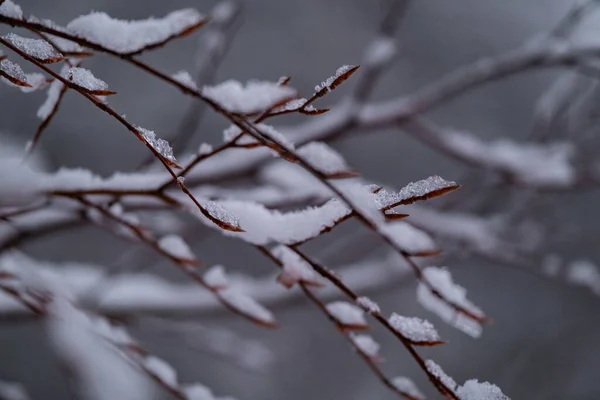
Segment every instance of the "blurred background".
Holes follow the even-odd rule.
[[[456,281],[468,289],[469,297],[495,321],[475,340],[451,328],[416,304],[414,281],[370,294],[384,309],[431,319],[449,344],[421,352],[437,361],[459,382],[472,378],[494,382],[512,399],[599,399],[600,299],[588,291],[479,260],[449,260]],[[133,330],[137,337],[157,354],[174,364],[182,380],[204,382],[217,393],[243,399],[277,400],[324,399],[392,399],[396,396],[383,387],[317,310],[302,300],[275,310],[282,327],[268,332],[227,314],[201,322],[229,327],[241,335],[261,341],[275,356],[263,372],[251,371],[194,349],[169,334],[148,326]],[[342,64],[359,64],[365,47],[376,33],[383,13],[383,2],[352,0],[308,0],[300,1],[248,0],[243,2],[243,21],[215,79],[276,79],[284,74],[293,77],[292,85],[305,95]],[[377,87],[373,99],[385,99],[412,91],[463,64],[510,49],[551,28],[570,7],[570,0],[515,0],[493,1],[469,0],[414,0],[397,35],[401,54]],[[88,168],[103,175],[133,169],[146,155],[144,147],[118,124],[70,92],[39,146],[50,169],[63,166]],[[481,87],[428,113],[437,123],[470,130],[481,138],[511,137],[519,140],[529,135],[536,99],[556,76],[556,70],[525,73]],[[466,168],[406,136],[400,130],[392,129],[352,137],[334,144],[350,164],[373,181],[395,187],[435,174],[459,181]],[[173,88],[110,57],[98,55],[86,60],[86,67],[120,93],[109,100],[112,106],[132,121],[165,137],[177,126],[190,101]],[[68,399],[66,388],[38,324],[0,323],[0,379],[24,382],[34,399]],[[193,7],[208,13],[216,1],[20,0],[23,11],[64,24],[79,15],[98,9],[118,18],[135,19],[163,15],[178,8]],[[85,229],[60,234],[23,248],[34,256],[55,261],[83,261],[110,265],[128,245],[97,230]],[[557,213],[566,214],[572,236],[560,250],[569,257],[599,259],[598,191],[566,197]],[[37,127],[36,109],[45,99],[44,91],[25,95],[5,85],[0,87],[0,130],[21,145],[30,139]],[[213,235],[192,246],[205,261],[257,275],[273,272],[270,263],[244,243]],[[375,327],[373,334],[382,346],[384,369],[393,375],[409,375],[430,398],[437,398],[425,377],[394,338]],[[201,32],[144,56],[146,62],[169,74],[192,67]],[[221,117],[207,113],[189,148],[195,148],[201,142],[222,143],[222,131],[228,124]],[[328,106],[353,88],[350,81],[318,105]],[[600,25],[591,20],[585,27],[591,36],[599,34]],[[315,252],[326,251],[333,241],[313,245]],[[281,124],[296,123],[300,118],[290,118]],[[152,267],[158,271],[170,268],[161,264]],[[361,228],[351,223],[344,232]]]

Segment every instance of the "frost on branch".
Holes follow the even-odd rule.
[[[211,220],[215,224],[226,231],[233,232],[244,232],[240,225],[240,221],[236,214],[232,213],[229,208],[218,202],[208,200],[206,201],[202,201],[202,205],[206,214],[202,213]]]
[[[288,247],[283,245],[280,245],[271,250],[272,255],[278,259],[283,265],[283,269],[277,278],[277,281],[287,288],[290,288],[300,282],[307,285],[318,286],[323,286],[324,284],[308,262],[303,259],[298,253]]]
[[[11,18],[18,19],[23,19],[23,13],[21,7],[12,1],[10,0],[6,0],[0,4],[0,15]]]
[[[354,65],[344,65],[337,69],[335,74],[324,81],[320,84],[315,86],[315,96],[321,96],[328,92],[332,91],[334,89],[340,84],[351,76],[359,67]]]
[[[27,81],[27,76],[18,64],[12,62],[6,59],[0,60],[0,76],[7,81],[17,86],[32,87]]]
[[[410,183],[397,192],[389,191],[382,189],[376,191],[375,199],[380,209],[385,211],[400,205],[405,205],[413,203],[420,200],[424,200],[445,194],[458,188],[460,186],[455,182],[446,180],[436,175],[422,180]]]
[[[138,126],[136,128],[141,135],[148,144],[156,151],[167,164],[173,167],[181,168],[173,154],[173,150],[170,145],[166,140],[156,137],[156,135],[153,131],[142,128]]]
[[[350,337],[352,341],[359,350],[365,355],[371,359],[375,361],[379,360],[379,352],[380,346],[371,336],[367,335],[359,335],[351,334]]]
[[[383,235],[395,243],[395,245],[411,256],[429,256],[437,254],[439,252],[432,238],[425,232],[407,223],[400,221],[395,221],[383,224],[378,228]]]
[[[474,378],[466,382],[455,391],[460,400],[510,400],[507,396],[503,394],[499,387],[488,382],[480,382]]]
[[[73,67],[69,69],[64,76],[68,80],[74,84],[84,89],[91,94],[99,96],[104,96],[116,94],[116,92],[109,90],[107,83],[95,77],[92,72],[84,68]]]
[[[456,390],[457,385],[454,379],[445,373],[445,372],[438,364],[431,360],[426,360],[425,363],[428,372],[432,375],[439,379],[447,388],[453,392]]]
[[[120,54],[134,54],[163,44],[170,39],[188,34],[205,22],[205,17],[194,9],[184,9],[174,11],[162,18],[149,18],[145,20],[130,21],[115,19],[103,12],[95,12],[76,18],[67,25],[66,30],[76,36]]]
[[[412,399],[417,400],[421,400],[425,399],[425,397],[416,386],[413,381],[408,378],[399,376],[401,377],[396,377],[391,380],[392,384],[400,391],[411,397]]]
[[[370,314],[376,314],[380,312],[380,308],[379,305],[369,298],[365,296],[363,296],[356,299],[356,303],[366,312]]]
[[[482,330],[479,320],[485,319],[483,312],[466,298],[466,289],[461,286],[454,283],[450,273],[446,268],[428,267],[422,271],[423,277],[419,283],[417,290],[417,296],[418,300],[423,307],[436,314],[446,322],[458,329],[475,338],[481,335]],[[470,313],[470,317],[448,304],[448,301]],[[429,282],[438,295],[431,290],[424,281]],[[442,296],[446,301],[442,300],[439,296]]]
[[[293,88],[286,86],[281,86],[274,82],[262,81],[248,81],[246,85],[234,80],[228,80],[217,85],[211,86],[205,86],[201,89],[203,95],[225,109],[230,112],[242,114],[252,114],[265,111],[286,101],[295,96],[296,92]]]
[[[45,40],[41,39],[34,39],[22,37],[13,33],[9,33],[2,37],[17,48],[29,56],[40,62],[45,64],[54,63],[63,60],[64,56],[60,53],[49,43]]]
[[[398,332],[411,341],[414,345],[434,345],[442,343],[442,342],[437,331],[432,324],[428,321],[413,317],[406,317],[393,313],[388,320],[391,326]]]
[[[178,235],[171,234],[161,238],[158,242],[159,248],[173,257],[184,261],[195,260],[196,258],[191,250],[185,241]]]
[[[338,301],[327,304],[326,308],[329,313],[342,327],[350,329],[364,329],[368,327],[362,310],[356,306],[344,301]]]
[[[311,142],[298,149],[298,154],[315,169],[329,178],[344,178],[356,176],[355,172],[350,170],[344,159],[339,153],[323,142]]]

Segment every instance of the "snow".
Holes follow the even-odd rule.
[[[445,133],[445,145],[451,148],[455,152],[466,158],[493,168],[509,172],[518,180],[525,183],[543,185],[569,185],[575,178],[576,172],[570,161],[574,153],[574,149],[571,144],[560,142],[546,144],[518,143],[503,138],[492,142],[486,143],[469,133],[451,130]]]
[[[396,45],[393,38],[387,37],[379,37],[372,42],[367,48],[365,54],[365,60],[367,64],[373,67],[379,67],[389,63],[396,54]]]
[[[217,85],[211,86],[204,86],[202,89],[202,95],[215,102],[230,112],[246,114],[250,114],[258,112],[263,112],[280,103],[296,95],[296,90],[287,86],[279,86],[277,83],[265,81],[248,81],[246,85],[234,80],[227,80]]]
[[[29,87],[25,86],[16,85],[6,79],[2,79],[9,85],[12,86],[17,87],[24,93],[29,93],[46,88],[49,84],[48,80],[44,74],[35,72],[33,73],[25,73],[26,78],[26,82],[30,85]]]
[[[350,179],[332,181],[331,183],[344,197],[350,204],[352,209],[358,212],[375,226],[380,226],[384,224],[385,220],[383,215],[378,208],[374,200],[374,195],[368,186],[357,180]]]
[[[173,150],[170,145],[167,141],[156,137],[155,131],[148,130],[137,126],[136,128],[145,140],[164,158],[172,163],[177,164],[177,161],[173,154]]]
[[[344,172],[348,172],[349,168],[344,159],[339,153],[323,142],[311,142],[299,148],[297,152],[305,161],[318,171],[327,175],[333,175]]]
[[[311,112],[316,110],[311,104],[303,108],[302,106],[307,102],[307,98],[299,98],[297,99],[293,99],[287,102],[281,106],[277,107],[272,110],[273,113],[279,113],[287,111],[295,111],[300,109],[304,109],[306,111]]]
[[[27,79],[26,75],[18,64],[12,62],[6,59],[0,61],[0,72],[4,74],[2,74],[3,79],[9,80],[13,83],[18,85],[22,82],[27,84]]]
[[[587,260],[577,260],[570,263],[567,270],[567,280],[571,283],[587,287],[592,290],[595,294],[600,295],[600,271],[595,264]]]
[[[314,90],[318,93],[322,90],[327,89],[327,91],[331,91],[335,87],[334,84],[337,80],[352,69],[357,66],[351,65],[344,65],[337,69],[335,74],[324,81],[320,84],[315,86]]]
[[[431,360],[426,360],[425,363],[427,369],[432,375],[436,377],[448,388],[453,391],[455,390],[457,385],[453,378],[446,374],[443,370],[438,364]]]
[[[159,379],[169,387],[177,387],[178,383],[177,374],[173,367],[165,361],[155,356],[151,355],[145,358],[143,364],[144,368]]]
[[[0,6],[0,15],[11,18],[18,19],[23,19],[23,13],[21,7],[12,1],[10,0],[5,0]]]
[[[377,358],[379,354],[380,345],[369,335],[351,335],[350,337],[353,342],[357,347],[362,352],[371,358]]]
[[[228,279],[223,266],[219,265],[215,265],[208,270],[204,275],[204,282],[210,287],[214,289],[219,290],[228,287]]]
[[[186,385],[182,387],[182,391],[185,395],[187,400],[216,400],[211,390],[207,387],[203,385],[198,383]]]
[[[171,77],[180,83],[194,90],[198,90],[197,84],[196,83],[192,77],[189,72],[181,70],[176,73]]]
[[[412,255],[421,256],[436,254],[438,251],[434,241],[427,233],[403,221],[393,221],[379,226],[378,229],[382,234],[393,242],[397,246],[404,251]]]
[[[362,309],[345,301],[338,301],[327,304],[326,307],[331,316],[335,318],[342,326],[353,328],[366,328],[367,324]]]
[[[318,286],[322,286],[323,284],[316,272],[313,269],[310,264],[298,255],[295,251],[284,245],[280,245],[271,250],[272,255],[278,259],[283,265],[283,272],[278,276],[277,281],[286,287],[289,288],[300,282],[310,285]]]
[[[334,199],[318,207],[309,207],[301,210],[288,212],[281,212],[277,210],[270,210],[260,204],[251,202],[234,200],[222,200],[218,203],[224,207],[239,218],[239,223],[245,232],[239,232],[223,231],[224,235],[235,236],[253,244],[263,245],[273,242],[292,244],[303,241],[316,236],[323,230],[332,227],[335,222],[349,214],[349,209],[339,201]]]
[[[11,147],[3,143],[0,146],[0,170],[9,172],[0,173],[0,186],[3,190],[0,190],[0,207],[21,206],[29,204],[39,198],[40,182],[38,177],[38,173],[27,166],[22,164],[21,159],[21,154]]]
[[[88,91],[93,93],[102,94],[108,90],[108,84],[105,82],[95,77],[92,72],[84,68],[73,67],[75,68],[70,68],[64,76],[67,79],[76,85]]]
[[[202,205],[209,214],[215,219],[221,222],[234,229],[239,230],[240,228],[240,221],[238,217],[233,213],[227,207],[220,203],[213,201],[201,201]]]
[[[211,153],[213,150],[213,146],[207,143],[202,143],[199,147],[198,151],[198,155],[203,155]]]
[[[475,379],[467,381],[455,391],[460,400],[511,400],[506,396],[505,396],[497,386],[487,382],[480,382]]]
[[[429,321],[420,319],[415,317],[406,317],[393,313],[388,320],[391,326],[405,337],[414,342],[439,342],[440,338],[438,332]]]
[[[437,296],[421,281],[418,286],[417,291],[417,298],[419,302],[423,307],[436,314],[442,319],[449,324],[469,335],[476,338],[480,336],[482,329],[480,324],[471,318],[456,310],[445,301],[441,299]],[[459,285],[454,284],[450,273],[446,268],[428,267],[422,271],[424,279],[428,281],[443,298],[464,309],[478,316],[483,316],[483,312],[466,298],[466,289]]]
[[[288,149],[294,149],[294,144],[288,140],[285,136],[276,130],[273,126],[261,123],[253,125],[268,139],[274,139],[278,143]],[[223,131],[223,138],[225,142],[229,142],[239,135],[243,131],[233,124]],[[247,134],[238,139],[237,143],[241,145],[263,145],[258,140]]]
[[[204,16],[194,9],[189,8],[171,12],[163,18],[149,18],[145,20],[128,21],[113,18],[103,12],[93,12],[87,15],[80,16],[69,23],[66,28],[69,33],[119,53],[124,54],[134,53],[142,50],[147,47],[162,43],[172,37],[176,37],[202,22]]]
[[[9,400],[30,400],[30,397],[22,384],[13,382],[4,381],[0,380],[0,399]]]
[[[60,80],[56,79],[50,85],[46,93],[47,96],[45,101],[40,107],[37,112],[37,117],[43,120],[45,120],[52,112],[60,98],[60,94],[63,88],[64,84]],[[69,67],[66,63],[60,71],[61,76],[66,76]]]
[[[275,323],[275,318],[271,312],[251,297],[232,287],[219,291],[220,297],[231,306],[241,312],[267,324],[272,325]]]
[[[52,45],[45,40],[41,39],[34,39],[22,37],[13,33],[9,33],[2,37],[13,44],[17,48],[31,57],[43,63],[51,63],[59,61],[64,58],[62,54],[57,51]]]
[[[408,378],[404,377],[394,377],[391,381],[394,386],[400,391],[416,399],[425,399],[425,397],[419,390],[412,380]]]
[[[115,399],[132,400],[151,397],[151,388],[149,384],[149,380],[138,371],[109,343],[95,332],[93,325],[85,314],[62,299],[55,299],[50,305],[48,316],[45,320],[51,345],[58,357],[72,370],[77,371],[77,388],[81,390],[81,397],[92,400],[106,400]]]
[[[165,252],[174,257],[178,259],[189,260],[195,260],[195,256],[185,241],[179,236],[174,234],[170,234],[159,239],[158,243],[158,247]]]
[[[382,189],[375,194],[376,201],[380,209],[387,210],[402,204],[409,204],[415,201],[426,199],[438,192],[443,192],[457,188],[458,184],[452,181],[448,181],[436,175],[418,181],[409,183],[397,192],[389,191]]]
[[[379,305],[369,298],[365,296],[364,296],[357,298],[356,303],[366,312],[370,314],[375,314],[380,312],[380,308]]]

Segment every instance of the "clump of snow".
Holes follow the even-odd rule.
[[[228,279],[223,266],[221,265],[215,265],[206,272],[203,277],[206,284],[213,289],[218,290],[225,289],[228,285]]]
[[[95,77],[92,72],[84,68],[74,67],[69,69],[65,75],[65,78],[72,82],[76,85],[85,89],[91,92],[104,92],[108,90],[108,84],[105,82]]]
[[[417,289],[417,299],[423,307],[436,314],[446,322],[451,325],[473,337],[480,337],[482,329],[478,322],[458,311],[445,301],[441,299],[430,290],[422,279]],[[423,279],[429,282],[434,289],[445,299],[477,316],[483,316],[483,312],[466,298],[466,289],[461,286],[454,283],[450,273],[446,268],[428,267],[422,271]]]
[[[44,120],[49,116],[57,105],[60,98],[60,94],[63,89],[64,85],[60,80],[56,79],[50,85],[46,93],[46,99],[39,108],[37,112],[37,117]],[[60,72],[61,76],[66,76],[69,67],[66,63],[62,68]]]
[[[123,54],[135,53],[153,45],[159,44],[171,38],[184,33],[201,22],[205,17],[197,11],[189,8],[171,12],[163,18],[149,18],[145,20],[130,21],[115,19],[103,12],[94,12],[76,18],[67,25],[66,30],[77,37],[82,38],[116,52]]]
[[[324,81],[320,84],[315,86],[315,92],[319,92],[324,89],[327,89],[327,91],[332,91],[332,85],[342,76],[348,72],[356,66],[352,65],[344,65],[337,69],[335,74]]]
[[[31,57],[43,63],[50,63],[59,61],[63,59],[63,55],[56,50],[52,45],[45,40],[41,39],[24,38],[13,33],[9,33],[2,38],[12,43],[17,48]]]
[[[148,130],[138,126],[136,128],[142,136],[162,157],[171,162],[177,164],[177,161],[173,154],[173,150],[170,145],[167,141],[156,137],[155,131]]]
[[[288,247],[283,245],[279,245],[270,251],[283,265],[283,272],[278,276],[277,281],[286,287],[289,288],[300,282],[310,285],[319,286],[323,285],[317,274],[308,262],[307,262],[294,251]]]
[[[204,86],[201,93],[206,97],[215,102],[230,112],[248,114],[265,111],[289,98],[294,97],[296,93],[294,89],[287,86],[281,86],[274,82],[262,81],[248,81],[246,85],[234,80],[228,80],[217,85],[211,86]]]
[[[29,93],[46,88],[50,83],[44,74],[40,73],[32,72],[34,73],[25,73],[26,78],[26,82],[30,85],[29,87],[25,86],[16,85],[6,79],[2,79],[9,85],[12,86],[17,87],[24,93]]]
[[[338,173],[347,172],[349,168],[345,160],[339,153],[323,142],[310,142],[298,149],[298,154],[315,169],[327,175],[334,175]]]
[[[18,19],[23,19],[23,13],[21,7],[12,1],[10,0],[6,0],[0,4],[0,15],[11,18]]]
[[[198,88],[196,83],[192,77],[189,72],[182,70],[183,71],[179,71],[172,76],[175,80],[184,85],[194,90],[197,90]]]
[[[182,391],[185,395],[187,400],[216,400],[211,390],[207,387],[203,385],[198,383],[189,384],[182,387]]]
[[[595,294],[600,295],[600,271],[594,263],[586,260],[577,260],[572,262],[568,265],[567,276],[568,282],[586,287],[592,290]]]
[[[185,241],[179,236],[174,234],[170,234],[159,239],[158,244],[159,248],[170,255],[178,259],[189,260],[195,260],[195,256]]]
[[[202,143],[199,147],[198,151],[198,155],[203,155],[211,153],[213,150],[213,146],[207,143]]]
[[[425,199],[435,193],[453,189],[458,187],[457,183],[452,181],[448,181],[436,175],[422,180],[410,183],[397,192],[392,192],[382,189],[376,193],[375,198],[379,208],[385,210],[401,204],[409,204],[415,201]]]
[[[343,301],[337,301],[327,304],[326,307],[331,316],[335,318],[341,325],[351,328],[366,328],[367,324],[362,309],[347,302]]]
[[[369,298],[365,296],[364,296],[357,298],[356,302],[364,311],[369,313],[370,314],[380,313],[380,309],[379,305]]]
[[[255,300],[238,290],[233,288],[227,288],[218,292],[219,293],[220,298],[235,309],[249,316],[266,324],[271,325],[275,324],[275,319],[272,313],[267,309]]]
[[[353,342],[359,350],[371,358],[377,358],[379,352],[380,346],[371,336],[367,335],[351,335],[350,337]]]
[[[443,370],[438,364],[431,360],[426,360],[425,363],[427,369],[429,373],[436,377],[448,388],[453,391],[456,389],[457,385],[453,378],[446,374]]]
[[[393,38],[387,37],[379,37],[372,42],[367,48],[365,54],[365,61],[370,65],[374,67],[378,67],[388,63],[396,54],[396,46]]]
[[[406,222],[399,221],[395,221],[380,225],[378,229],[380,232],[402,250],[412,255],[431,255],[437,253],[437,249],[433,240],[428,234],[421,230],[414,227]]]
[[[455,391],[460,400],[510,400],[497,386],[487,382],[480,382],[475,379],[467,381]]]
[[[394,377],[391,381],[394,386],[400,391],[416,399],[425,399],[425,397],[419,390],[412,380],[408,378],[404,377]]]
[[[464,157],[494,168],[510,172],[517,179],[525,183],[545,185],[563,185],[572,183],[577,173],[570,162],[575,150],[570,143],[537,144],[525,143],[519,144],[507,139],[501,139],[488,143],[483,142],[472,134],[455,131],[447,131],[445,135],[446,145],[451,147],[453,151]]]
[[[428,321],[413,317],[406,317],[393,313],[388,320],[391,326],[405,337],[414,342],[439,342],[440,340],[439,334],[432,324]]]
[[[177,387],[178,383],[177,374],[173,367],[165,361],[156,356],[150,355],[145,358],[143,363],[143,367],[149,372],[156,377],[162,382],[168,386],[173,388]]]
[[[287,102],[281,106],[277,107],[272,110],[273,113],[278,113],[285,112],[294,111],[302,109],[308,112],[315,111],[317,110],[310,104],[305,107],[302,106],[307,102],[307,98],[299,98],[297,99],[293,99]]]
[[[274,242],[286,244],[292,244],[303,241],[318,235],[322,230],[332,227],[335,222],[349,214],[349,209],[337,200],[332,200],[319,207],[311,207],[301,210],[283,213],[277,210],[270,210],[258,203],[234,200],[220,200],[219,204],[224,207],[239,218],[239,223],[245,232],[222,231],[225,235],[236,236],[251,243],[262,245]]]

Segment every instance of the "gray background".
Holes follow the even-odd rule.
[[[373,295],[385,309],[408,315],[429,316],[450,344],[422,352],[437,361],[460,382],[473,377],[497,383],[512,399],[600,399],[599,363],[600,351],[600,300],[586,292],[493,265],[466,262],[454,272],[456,280],[468,288],[470,297],[494,318],[494,324],[486,328],[481,339],[474,340],[446,326],[416,305],[413,284]],[[296,306],[277,310],[282,328],[266,332],[233,318],[219,318],[217,322],[263,341],[278,354],[273,368],[266,374],[249,373],[147,331],[137,333],[145,343],[176,366],[183,381],[201,380],[217,392],[243,399],[279,400],[284,399],[393,399],[395,395],[387,391],[316,310],[303,301]],[[292,75],[294,87],[305,93],[342,64],[359,62],[364,48],[376,30],[381,13],[380,2],[352,0],[253,0],[244,2],[244,23],[220,70],[218,80],[233,78],[243,81],[252,78],[275,79],[282,75]],[[381,99],[408,92],[464,63],[514,47],[555,23],[571,3],[563,0],[414,0],[399,36],[403,54],[374,95]],[[137,139],[105,115],[70,92],[58,115],[40,142],[50,165],[83,166],[103,174],[133,168],[145,154]],[[520,75],[476,90],[436,110],[432,115],[438,122],[468,129],[485,138],[503,136],[521,138],[529,133],[534,102],[554,73],[538,72]],[[368,178],[395,186],[433,174],[456,180],[464,169],[393,129],[364,137],[356,137],[336,144],[350,162]],[[120,92],[111,99],[111,105],[137,124],[166,134],[175,127],[189,102],[176,90],[107,56],[95,56],[85,66]],[[24,326],[0,324],[0,378],[23,381],[36,399],[60,399],[66,396],[64,382],[55,367],[40,328],[33,323]],[[189,6],[208,12],[214,1],[21,0],[24,11],[62,24],[90,10],[102,10],[118,18],[142,18]],[[89,229],[58,236],[25,249],[52,260],[78,260],[109,264],[125,248],[121,242]],[[35,113],[45,94],[22,95],[8,86],[0,86],[0,128],[24,144],[38,126]],[[564,248],[567,254],[598,258],[598,194],[592,192],[570,199],[568,206],[584,235]],[[269,264],[241,242],[211,239],[194,248],[209,262],[219,262],[257,274],[271,272]],[[428,395],[437,398],[411,359],[390,335],[375,328],[374,334],[383,347],[386,372],[411,376]],[[192,36],[144,57],[149,63],[168,73],[191,68],[196,41]],[[225,121],[213,115],[206,118],[194,141],[220,142]],[[331,103],[352,86],[351,82],[322,103]]]

